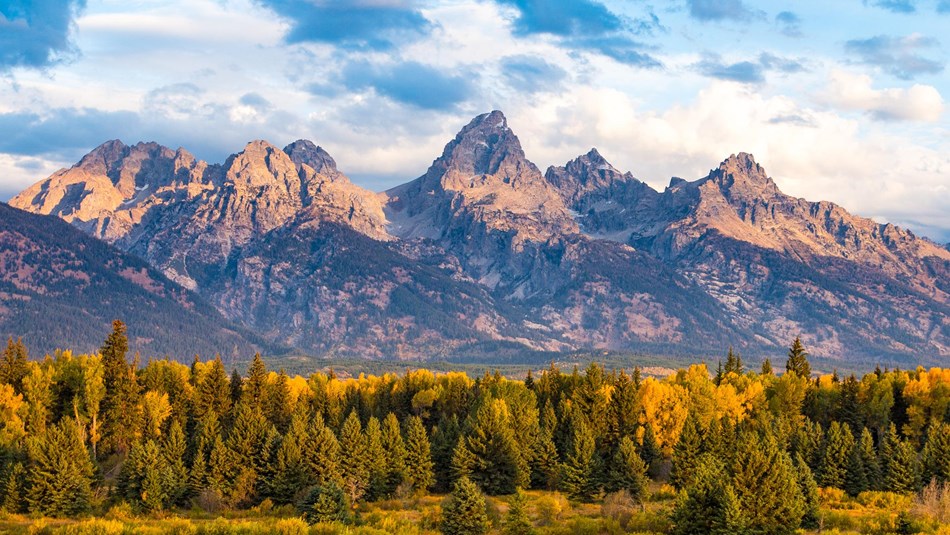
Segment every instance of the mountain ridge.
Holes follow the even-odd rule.
[[[32,186],[10,202],[31,210],[60,216],[89,233],[143,257],[174,280],[201,293],[229,318],[265,334],[269,339],[321,354],[418,357],[492,343],[519,343],[528,350],[648,350],[659,347],[706,348],[731,344],[749,353],[776,350],[800,333],[819,356],[905,359],[950,354],[950,251],[899,227],[854,216],[833,202],[811,202],[785,195],[749,153],[735,153],[696,181],[673,178],[663,192],[614,167],[594,148],[561,166],[551,166],[543,173],[527,157],[501,111],[476,116],[452,138],[422,176],[379,194],[353,185],[326,150],[304,139],[281,148],[255,140],[221,164],[200,163],[182,148],[175,151],[154,144],[106,142],[74,166]],[[350,244],[363,256],[333,255]],[[440,333],[435,317],[449,327]]]

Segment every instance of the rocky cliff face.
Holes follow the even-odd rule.
[[[72,168],[57,173],[14,198],[12,204],[36,212],[57,215],[93,235],[139,255],[179,284],[197,291],[228,317],[275,341],[320,354],[409,357],[492,352],[502,347],[557,351],[604,349],[710,353],[732,344],[748,354],[779,351],[796,335],[804,336],[816,356],[898,360],[950,356],[950,251],[902,229],[853,216],[832,202],[810,202],[785,195],[749,154],[733,155],[698,181],[675,178],[662,193],[613,166],[595,149],[543,174],[526,156],[502,113],[496,111],[472,119],[419,178],[379,195],[353,185],[324,150],[303,139],[281,149],[257,140],[219,166],[199,161],[186,152],[143,143],[130,147],[114,140],[99,147]]]

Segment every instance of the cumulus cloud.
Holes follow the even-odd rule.
[[[934,122],[941,118],[944,108],[943,98],[935,87],[927,85],[915,84],[908,88],[873,89],[871,77],[861,74],[853,74],[842,71],[837,71],[832,73],[826,97],[829,102],[843,109],[863,111],[877,119],[891,121],[915,121]]]
[[[651,12],[646,19],[624,20],[601,3],[593,0],[551,0],[544,2],[533,0],[497,0],[500,4],[516,8],[517,14],[513,24],[516,35],[525,36],[537,34],[545,34],[557,37],[565,47],[596,52],[628,65],[651,68],[660,66],[660,62],[650,54],[646,45],[631,36],[638,34],[648,34],[661,27],[657,16]]]
[[[923,74],[935,74],[943,71],[945,65],[938,61],[924,57],[919,51],[936,47],[938,43],[936,39],[922,36],[917,33],[902,37],[880,35],[866,39],[852,40],[847,41],[845,45],[846,50],[858,57],[859,61],[865,64],[874,65],[895,76],[902,79],[910,79]]]
[[[759,90],[741,85],[714,81],[689,101],[657,111],[642,108],[631,96],[613,89],[585,87],[559,97],[551,115],[543,102],[540,109],[517,110],[508,114],[509,123],[522,140],[527,156],[543,166],[563,163],[595,146],[620,170],[627,170],[661,190],[672,176],[701,178],[732,152],[750,151],[786,193],[812,200],[833,200],[855,214],[902,222],[925,235],[936,236],[934,229],[950,229],[950,190],[947,186],[950,160],[946,155],[946,141],[930,148],[895,131],[891,123],[862,124],[860,118],[842,116],[836,110],[809,108],[785,96],[766,96]],[[556,143],[546,135],[554,129],[561,133]]]
[[[75,16],[85,7],[85,0],[47,0],[41,1],[13,0],[0,3],[0,70],[12,67],[46,67],[75,52],[70,33]]]
[[[290,22],[291,28],[285,39],[291,43],[314,42],[329,44],[347,48],[373,50],[390,50],[399,45],[422,38],[432,30],[433,25],[423,14],[416,2],[409,0],[380,1],[376,0],[336,0],[329,2],[316,2],[304,0],[259,0],[261,4],[272,9]]]

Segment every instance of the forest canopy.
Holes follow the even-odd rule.
[[[185,365],[171,360],[130,361],[124,323],[116,322],[98,354],[78,355],[63,351],[30,361],[21,342],[10,339],[0,359],[0,507],[7,512],[66,517],[87,514],[114,503],[127,503],[141,513],[198,507],[210,510],[254,508],[264,501],[293,507],[309,522],[352,522],[355,505],[394,497],[452,492],[443,506],[443,531],[483,526],[484,495],[513,495],[523,505],[522,489],[559,490],[576,502],[597,502],[620,492],[641,504],[651,481],[669,482],[678,493],[670,524],[674,533],[783,533],[817,526],[818,488],[836,488],[854,497],[868,490],[915,494],[930,482],[945,483],[950,477],[950,369],[876,370],[861,377],[812,376],[801,341],[791,344],[784,373],[776,374],[769,362],[752,372],[732,350],[714,374],[703,364],[692,365],[665,378],[643,377],[639,368],[609,371],[597,364],[567,371],[553,365],[516,380],[492,372],[476,379],[457,372],[435,374],[425,369],[341,379],[330,372],[302,377],[268,369],[259,354],[246,370],[227,370],[220,358]],[[514,522],[526,523],[524,512],[516,510]]]

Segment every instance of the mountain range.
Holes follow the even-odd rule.
[[[267,342],[313,355],[408,358],[594,350],[715,355],[731,344],[746,354],[775,354],[799,334],[816,357],[905,363],[935,360],[950,355],[950,250],[906,230],[852,215],[832,202],[811,202],[785,195],[749,153],[733,154],[697,181],[674,178],[662,192],[611,165],[596,149],[544,172],[528,160],[502,112],[478,115],[453,138],[422,176],[382,194],[353,185],[326,151],[305,139],[281,148],[256,140],[220,165],[202,162],[183,149],[174,150],[152,143],[106,142],[73,166],[35,184],[9,202],[16,208],[64,219],[82,231],[144,261],[232,322]]]

